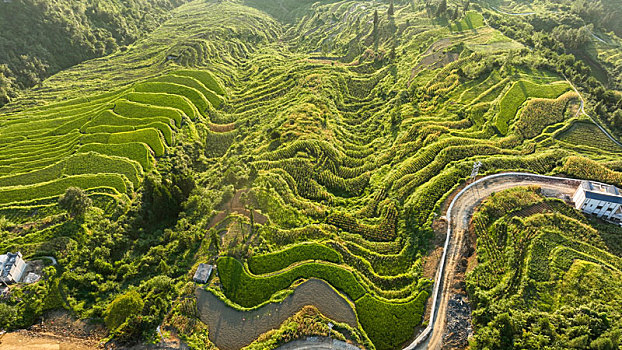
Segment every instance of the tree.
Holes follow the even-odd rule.
[[[436,15],[439,17],[443,16],[447,11],[447,1],[445,0],[441,0],[438,6]]]
[[[394,0],[391,0],[390,3],[388,11],[388,16],[390,17],[394,16]]]
[[[120,326],[131,316],[141,313],[144,306],[144,302],[138,292],[134,291],[129,291],[130,292],[117,296],[104,312],[105,317],[104,318],[106,325],[110,331],[116,330]]]
[[[92,204],[91,200],[82,189],[75,187],[70,187],[66,190],[65,194],[60,197],[59,202],[59,206],[67,211],[72,218],[79,217],[83,216],[88,209]]]
[[[4,303],[0,303],[0,330],[4,330],[8,329],[12,327],[17,318],[17,312],[15,307],[9,305]]]
[[[375,36],[377,33],[379,21],[378,12],[376,9],[374,13],[373,24],[373,32]]]

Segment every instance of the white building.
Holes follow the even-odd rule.
[[[614,186],[590,181],[583,181],[574,194],[573,199],[576,208],[586,213],[594,215],[600,218],[616,222],[622,224],[622,195],[619,189]]]
[[[198,267],[193,278],[194,281],[198,283],[205,284],[207,283],[212,272],[213,268],[213,266],[208,264],[201,263]]]
[[[0,281],[8,284],[20,282],[21,279],[27,266],[25,262],[22,258],[22,254],[19,252],[17,253],[8,253],[0,256]]]

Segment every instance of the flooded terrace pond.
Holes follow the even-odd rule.
[[[313,305],[325,316],[338,322],[346,323],[356,328],[358,328],[356,314],[346,299],[337,293],[332,287],[322,280],[310,279],[299,286],[282,303],[272,303],[265,305],[258,309],[250,311],[240,311],[230,307],[210,292],[200,288],[196,289],[197,303],[201,320],[209,326],[209,336],[211,341],[222,350],[236,350],[250,344],[262,334],[272,329],[278,328],[283,322],[307,305]]]

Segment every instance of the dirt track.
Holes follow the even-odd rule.
[[[404,349],[441,349],[443,344],[443,337],[447,320],[447,306],[454,293],[448,292],[454,278],[458,264],[462,257],[461,251],[465,244],[465,233],[467,232],[470,219],[476,207],[487,197],[494,193],[513,187],[535,185],[540,186],[545,196],[567,199],[572,196],[578,185],[578,180],[537,176],[538,175],[515,173],[493,175],[481,179],[467,187],[455,197],[448,210],[447,217],[451,224],[448,230],[449,239],[446,243],[445,256],[445,264],[440,264],[432,302],[435,306],[430,319],[430,326],[410,345]]]

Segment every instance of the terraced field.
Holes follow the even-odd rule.
[[[557,199],[544,199],[536,187],[528,188],[516,188],[495,194],[485,201],[473,218],[472,229],[477,236],[477,258],[479,263],[467,277],[469,294],[474,300],[474,323],[484,329],[475,336],[474,346],[481,347],[489,346],[490,337],[485,336],[490,329],[499,327],[509,320],[507,312],[512,312],[512,321],[520,331],[511,339],[502,340],[501,346],[510,346],[529,343],[538,338],[537,346],[542,348],[554,343],[591,344],[613,344],[618,340],[609,337],[619,331],[621,314],[616,305],[621,284],[616,279],[620,277],[622,262],[616,236],[621,229],[613,225],[595,225],[580,213]],[[591,319],[601,319],[604,323],[600,330],[576,332],[576,326],[580,323],[586,324]],[[546,330],[533,324],[519,325],[517,320],[540,319],[550,320]],[[486,317],[480,312],[485,309],[492,310]],[[552,337],[539,338],[545,333],[550,331]],[[488,305],[494,299],[495,307]]]
[[[231,307],[244,311],[282,300],[302,280],[316,278],[326,281],[351,304],[359,323],[349,336],[369,348],[394,349],[410,342],[423,321],[432,281],[423,277],[423,258],[434,234],[432,226],[442,201],[470,176],[474,161],[482,161],[481,173],[521,170],[544,174],[601,174],[600,163],[618,160],[620,150],[596,142],[584,151],[582,138],[558,136],[554,133],[578,121],[571,108],[570,87],[559,74],[530,67],[510,52],[522,46],[484,24],[480,12],[472,10],[454,24],[440,25],[426,17],[423,7],[397,0],[394,15],[388,15],[389,2],[324,1],[300,10],[296,1],[278,1],[293,16],[303,13],[294,26],[270,15],[276,5],[270,1],[198,1],[181,6],[161,28],[124,51],[59,73],[0,112],[0,214],[16,222],[43,220],[61,212],[55,202],[71,186],[83,188],[112,219],[131,212],[143,199],[145,174],[190,173],[197,185],[174,225],[133,232],[128,246],[111,255],[132,266],[116,271],[102,262],[96,270],[111,280],[143,290],[146,278],[163,273],[180,284],[188,280],[188,270],[197,262],[216,262],[218,275],[208,288]],[[89,293],[67,287],[68,307],[79,313],[102,318],[107,305],[124,290],[104,285]],[[19,232],[0,239],[0,248],[26,251],[30,256],[49,249],[45,242],[66,233],[54,225],[24,250]],[[190,342],[205,329],[197,322],[180,325],[178,314],[195,318],[182,297],[168,320]],[[555,118],[542,117],[541,105],[556,107]],[[568,166],[579,159],[592,162],[589,169]],[[79,278],[65,271],[60,284]],[[65,252],[59,264],[70,264],[72,256]]]

